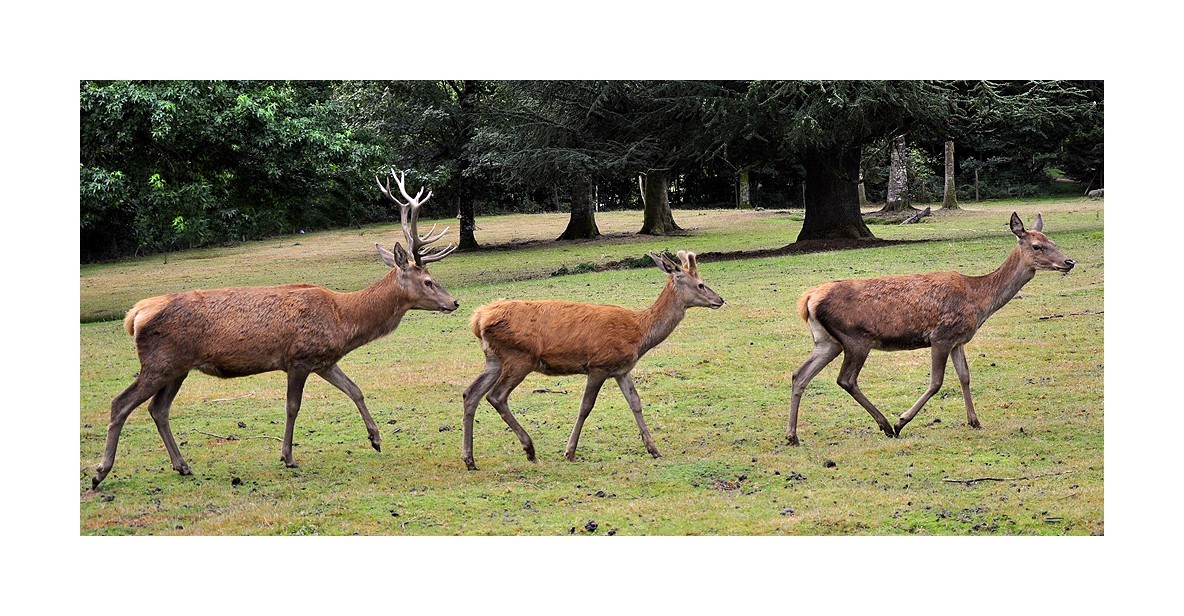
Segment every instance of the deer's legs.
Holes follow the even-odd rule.
[[[356,405],[364,421],[372,447],[377,451],[381,452],[381,435],[364,402],[364,394],[356,384],[342,371],[338,365],[336,364],[316,373],[322,378],[346,394]]]
[[[156,425],[170,459],[172,468],[184,476],[192,474],[190,469],[182,457],[172,434],[169,422],[169,416],[171,405],[187,375],[182,374],[157,392],[149,404],[149,412]]]
[[[528,361],[518,361],[516,362],[507,362],[503,365],[501,375],[489,393],[486,397],[487,401],[496,409],[503,420],[518,437],[528,460],[532,462],[536,460],[535,449],[530,437],[511,412],[507,402],[509,394],[532,370],[532,364]]]
[[[477,470],[473,456],[473,425],[475,413],[481,399],[493,386],[501,375],[502,369],[500,361],[495,357],[487,355],[485,369],[464,392],[462,396],[464,413],[463,418],[463,429],[462,458],[468,470]]]
[[[606,374],[595,372],[590,372],[588,378],[583,398],[581,402],[579,413],[565,450],[565,457],[570,461],[574,461],[577,446],[582,427],[593,407],[599,392],[604,382],[607,378]]]
[[[648,452],[655,458],[662,457],[652,438],[644,420],[642,412],[642,407],[639,395],[636,390],[630,372],[616,377],[616,381],[624,396],[633,414],[641,435],[644,444]],[[574,455],[574,446],[572,450]]]
[[[303,391],[309,372],[291,367],[288,372],[287,387],[285,435],[283,440],[281,456],[286,467],[291,468],[298,467],[294,459],[293,452],[294,424],[300,409]]]
[[[967,415],[968,425],[973,428],[977,429],[982,428],[975,412],[972,400],[970,386],[970,374],[965,352],[964,345],[958,345],[952,349],[951,356],[955,370],[959,379],[965,403]]]
[[[132,384],[114,399],[111,405],[110,418],[103,457],[96,469],[96,476],[92,478],[92,489],[97,487],[105,478],[113,467],[118,442],[122,428],[131,412],[141,404],[162,390],[168,382],[166,378],[148,376],[142,368],[140,375],[136,377]]]
[[[882,414],[861,391],[857,383],[858,375],[871,349],[859,347],[853,349],[851,345],[844,345],[844,359],[838,379],[838,384],[845,390],[862,406],[868,411],[884,433],[891,438],[897,435],[893,427]]]
[[[842,351],[842,346],[836,341],[827,337],[817,341],[810,355],[798,370],[792,374],[792,392],[789,415],[786,431],[786,436],[789,444],[795,446],[799,444],[799,440],[797,436],[797,424],[799,407],[801,398],[811,380]]]
[[[944,379],[945,366],[951,350],[947,347],[934,345],[932,349],[931,360],[931,380],[928,388],[909,410],[901,415],[895,425],[896,435],[911,420],[934,394],[939,391]]]

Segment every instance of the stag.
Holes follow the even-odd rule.
[[[835,281],[809,289],[797,300],[797,312],[807,323],[814,340],[813,350],[801,367],[792,374],[792,393],[786,435],[790,445],[798,445],[797,424],[800,399],[810,381],[841,352],[844,356],[837,383],[870,413],[886,436],[894,438],[942,386],[947,359],[951,358],[960,382],[970,428],[981,428],[971,399],[970,374],[964,347],[990,315],[1006,304],[1040,270],[1053,270],[1068,274],[1076,262],[1066,257],[1042,231],[1044,222],[1038,213],[1032,230],[1026,230],[1018,214],[1013,212],[1009,226],[1019,242],[998,270],[983,276],[966,276],[955,271]],[[892,425],[861,391],[856,380],[871,350],[897,351],[931,347],[931,380],[924,394]]]
[[[669,279],[655,303],[648,309],[637,311],[617,306],[560,301],[497,301],[476,309],[470,321],[473,333],[480,339],[486,360],[485,369],[463,393],[464,408],[462,458],[469,470],[476,470],[472,449],[474,414],[483,395],[518,437],[529,461],[536,461],[532,439],[512,415],[507,402],[510,393],[531,372],[553,375],[587,374],[587,381],[577,419],[566,447],[565,457],[573,462],[580,433],[605,380],[614,377],[633,414],[646,449],[654,458],[661,456],[644,421],[640,399],[630,372],[645,353],[663,341],[683,319],[688,307],[720,308],[725,301],[701,281],[694,252],[679,251],[680,265],[664,255],[648,255]]]
[[[381,435],[365,404],[362,390],[340,369],[339,360],[358,347],[393,332],[409,309],[452,313],[460,304],[429,274],[426,265],[450,255],[456,246],[426,248],[448,230],[420,235],[417,230],[418,210],[432,195],[423,196],[423,188],[412,198],[405,189],[403,173],[392,173],[406,204],[391,195],[389,177],[384,185],[376,176],[381,192],[399,207],[403,230],[410,251],[397,242],[392,252],[375,243],[379,256],[392,271],[367,288],[346,294],[310,284],[195,290],[148,298],[137,302],[124,319],[125,330],[134,337],[141,368],[133,383],[112,401],[104,453],[91,486],[96,489],[113,468],[120,431],[131,412],[151,397],[149,409],[174,469],[182,475],[192,474],[172,435],[169,420],[170,406],[191,369],[225,379],[279,370],[287,372],[286,421],[280,456],[287,467],[297,467],[292,451],[294,427],[307,377],[316,374],[346,394],[358,407],[374,449],[381,452]]]

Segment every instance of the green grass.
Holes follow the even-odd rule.
[[[317,535],[1082,535],[1103,533],[1103,202],[1075,199],[974,204],[909,225],[876,226],[878,238],[931,241],[876,248],[701,264],[702,278],[728,301],[721,311],[693,309],[672,336],[642,359],[634,373],[649,425],[664,458],[647,455],[623,398],[614,386],[606,386],[582,434],[576,463],[561,455],[582,394],[583,377],[530,376],[510,397],[510,407],[535,440],[539,461],[531,465],[495,411],[483,402],[476,419],[475,455],[480,471],[466,472],[460,458],[460,393],[482,369],[482,354],[466,323],[473,307],[498,298],[559,298],[646,307],[665,280],[655,267],[551,276],[558,269],[636,257],[655,250],[731,251],[783,247],[800,231],[800,212],[675,211],[686,237],[648,238],[631,235],[640,225],[640,211],[599,214],[604,240],[553,244],[566,222],[558,214],[479,218],[478,239],[494,249],[456,254],[432,266],[433,274],[463,305],[454,315],[412,312],[392,335],[357,350],[340,363],[363,390],[384,437],[382,454],[370,449],[358,412],[344,395],[319,379],[310,379],[296,432],[298,469],[283,468],[275,438],[283,434],[284,378],[279,372],[226,381],[194,373],[173,404],[172,428],[195,475],[180,478],[172,469],[146,408],[137,409],[125,426],[114,471],[96,492],[87,489],[101,451],[111,399],[130,383],[139,365],[119,318],[140,297],[190,288],[306,281],[341,290],[359,289],[384,274],[372,243],[393,244],[397,226],[321,233],[82,268],[80,278],[80,534]],[[784,437],[791,374],[811,350],[810,336],[794,312],[794,301],[808,286],[839,278],[954,269],[979,275],[997,268],[1014,243],[1006,222],[1014,209],[1028,222],[1040,210],[1048,233],[1079,265],[1069,277],[1043,272],[986,323],[967,348],[982,431],[968,428],[954,374],[898,439],[883,438],[867,413],[834,383],[839,362],[829,365],[806,391],[799,424],[802,447],[787,447]],[[861,388],[891,419],[909,407],[928,383],[928,350],[873,354],[861,376]],[[966,485],[945,479],[1004,478]]]

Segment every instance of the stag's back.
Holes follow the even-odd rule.
[[[589,367],[613,369],[634,364],[645,332],[637,312],[622,307],[561,301],[536,301],[502,300],[478,308],[471,318],[470,325],[475,336],[481,339],[485,350],[497,356],[512,355],[528,357],[536,363],[538,371],[548,374],[571,374],[587,372]]]

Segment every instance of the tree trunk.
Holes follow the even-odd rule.
[[[595,205],[593,197],[593,185],[590,175],[579,175],[573,180],[571,200],[571,212],[568,226],[558,240],[586,239],[596,237],[600,235],[595,219]]]
[[[742,167],[737,174],[737,178],[739,187],[738,204],[738,208],[752,208],[751,197],[751,192],[749,174],[749,167]]]
[[[675,222],[669,205],[667,171],[666,169],[648,170],[643,183],[642,190],[644,209],[643,226],[638,234],[659,235],[667,235],[682,230]]]
[[[467,180],[461,179],[459,183],[458,200],[459,238],[458,250],[462,251],[479,249],[480,247],[475,238],[475,210]]]
[[[881,211],[889,212],[894,211],[902,211],[911,209],[910,199],[908,193],[907,159],[905,137],[901,135],[893,139],[889,150],[890,160],[890,170],[888,180],[886,205]]]
[[[858,147],[840,148],[833,150],[808,152],[802,161],[806,172],[805,185],[805,220],[797,240],[849,238],[869,238],[875,236],[863,221],[859,206],[857,188],[860,158]]]
[[[861,208],[869,205],[869,202],[867,198],[864,180],[864,173],[861,167],[859,174],[857,191],[858,195],[858,201]]]
[[[954,142],[950,140],[945,141],[945,165],[944,163],[945,173],[944,194],[942,208],[947,209],[955,210],[959,209],[956,193],[954,174],[955,169],[954,160]]]

